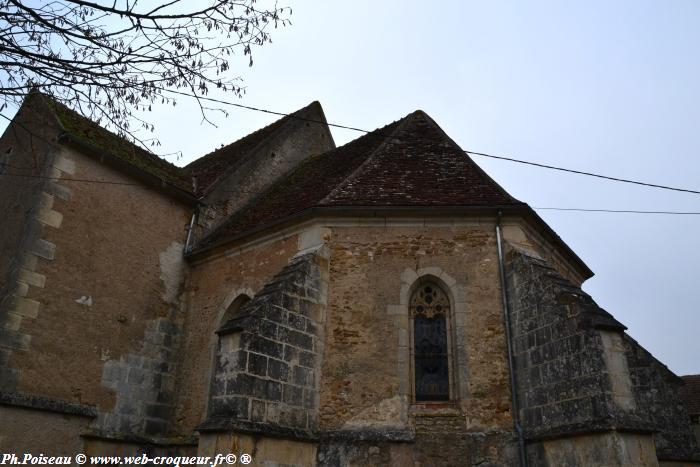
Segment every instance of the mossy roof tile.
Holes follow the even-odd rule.
[[[700,416],[700,375],[687,375],[681,377],[685,385],[682,391],[682,394],[685,400],[689,415],[694,416]]]
[[[230,144],[220,148],[188,164],[182,169],[191,177],[196,177],[197,190],[198,194],[204,194],[232,167],[240,164],[245,157],[262,143],[272,137],[289,122],[303,118],[307,115],[324,115],[319,102],[315,101],[307,106],[268,125]]]
[[[400,120],[369,133],[343,146],[309,159],[239,211],[202,241],[198,247],[205,247],[314,207],[335,206],[363,207],[395,206],[410,207],[451,206],[499,206],[524,204],[511,196],[484,172],[422,111],[417,111]]]
[[[139,146],[112,132],[54,100],[49,98],[46,102],[56,116],[60,124],[69,136],[100,151],[106,152],[187,192],[191,192],[192,187],[190,178],[182,169]]]

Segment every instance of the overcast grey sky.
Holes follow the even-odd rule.
[[[387,124],[418,108],[423,109],[464,149],[673,186],[700,189],[700,133],[697,129],[700,118],[700,1],[483,1],[423,2],[399,0],[310,1],[283,0],[294,9],[291,27],[274,32],[273,43],[255,51],[253,68],[248,68],[243,56],[238,63],[248,91],[240,103],[288,113],[319,99],[330,122],[370,129]],[[678,374],[700,373],[700,320],[696,268],[700,254],[694,242],[700,231],[700,216],[676,216],[539,211],[540,214],[597,274],[583,286],[597,302],[629,327],[628,333]],[[511,194],[535,207],[557,207],[700,211],[700,197],[594,179],[476,157],[476,161]],[[159,109],[151,115],[163,144],[162,153],[182,151],[185,156],[176,163],[185,163],[277,119],[272,116],[231,107],[229,118],[217,118],[218,129],[202,123],[196,108],[182,102],[174,109]],[[352,131],[332,130],[338,145],[360,136]]]

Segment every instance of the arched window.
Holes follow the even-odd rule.
[[[251,300],[250,297],[244,294],[242,294],[237,297],[233,301],[228,307],[224,313],[221,322],[223,324],[235,317],[240,309]]]
[[[228,307],[222,316],[220,326],[217,332],[220,337],[238,329],[236,324],[237,318],[240,318],[240,312],[244,305],[248,303],[251,300],[249,296],[242,294],[237,297]]]
[[[416,288],[411,297],[409,307],[412,324],[412,338],[414,390],[414,398],[416,402],[442,401],[450,401],[450,367],[448,333],[448,322],[450,314],[450,302],[446,293],[436,284],[431,282],[422,284]]]
[[[208,414],[220,414],[226,411],[225,390],[225,374],[232,371],[240,370],[241,359],[239,353],[241,329],[239,323],[243,306],[252,299],[244,294],[239,294],[230,304],[221,316],[219,328],[215,331],[218,336],[212,349],[213,365],[211,366]]]

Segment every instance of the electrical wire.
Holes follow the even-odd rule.
[[[532,207],[532,209],[539,210],[571,211],[580,212],[609,213],[619,213],[642,214],[678,215],[700,215],[700,212],[664,211],[627,210],[601,209],[575,208],[549,207]]]
[[[553,170],[598,178],[617,182],[633,184],[649,187],[693,194],[700,194],[700,191],[670,186],[615,177],[589,172],[571,169],[528,161],[502,156],[498,156],[486,153],[473,151],[462,150],[467,154],[518,163]],[[382,135],[374,130],[367,130],[355,127],[331,123],[304,117],[291,113],[278,112],[219,99],[202,96],[195,96],[198,99],[274,115],[293,118],[308,122],[316,123],[338,128],[361,132],[368,134],[374,133],[380,136],[388,137],[391,135]],[[189,97],[193,97],[192,95],[178,91],[167,89],[165,91],[171,93]],[[65,181],[79,181],[99,183],[99,181],[82,180],[74,179],[61,179]],[[101,183],[114,184],[129,185],[128,183],[108,182]],[[0,114],[4,118],[11,122],[13,120],[4,115]],[[650,211],[645,213],[658,213]],[[618,211],[610,210],[613,213]],[[566,210],[570,208],[560,208]]]
[[[539,163],[485,153],[473,151],[462,150],[467,154],[514,162],[533,166],[543,168],[599,178],[619,182],[633,184],[649,187],[694,194],[700,194],[700,191],[632,180],[589,172],[576,170]],[[367,130],[355,127],[325,122],[320,120],[310,119],[290,113],[279,112],[258,108],[224,100],[201,96],[196,96],[197,99],[223,104],[254,111],[293,118],[308,122],[323,124],[332,127],[366,133],[366,134],[374,132],[380,136],[389,137],[391,135],[382,135],[374,130]],[[189,97],[193,95],[177,91],[166,89],[165,91],[172,93]]]

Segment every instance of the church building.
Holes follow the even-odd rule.
[[[700,466],[700,453],[681,379],[625,332],[626,328],[580,288],[594,273],[526,203],[516,199],[484,172],[426,113],[419,110],[337,148],[318,101],[183,167],[174,166],[39,93],[31,93],[0,140],[0,447],[0,453],[59,455],[168,456],[250,455],[255,466]]]

